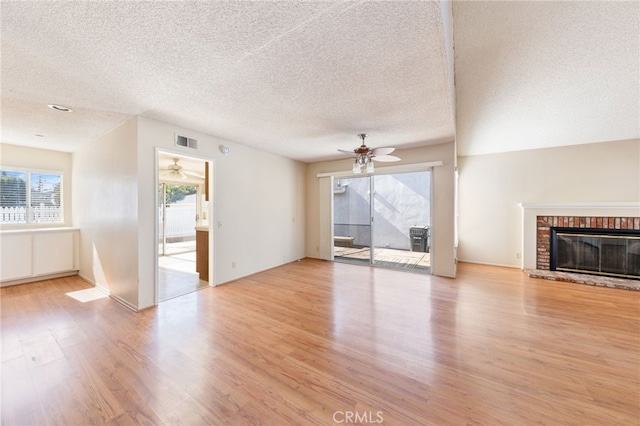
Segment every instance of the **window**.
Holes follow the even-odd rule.
[[[58,223],[63,223],[63,210],[61,193],[62,179],[62,173],[56,172],[40,172],[2,168],[0,172],[0,224]]]

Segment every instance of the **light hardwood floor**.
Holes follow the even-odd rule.
[[[511,425],[636,425],[640,420],[640,292],[531,279],[519,270],[462,264],[456,280],[385,269],[305,259],[224,285],[170,300],[156,308],[134,313],[108,298],[81,304],[64,293],[89,287],[76,276],[1,289],[2,385],[2,425],[70,424],[216,424],[319,425],[348,424],[345,417],[391,425],[456,425],[460,424]]]

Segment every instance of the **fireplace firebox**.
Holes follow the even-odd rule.
[[[636,279],[640,280],[640,231],[634,230],[550,227],[550,270],[591,274]]]

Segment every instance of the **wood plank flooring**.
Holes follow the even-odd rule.
[[[156,308],[134,313],[108,298],[82,303],[64,294],[90,287],[76,276],[0,289],[2,354],[2,425],[87,424],[149,424],[316,425],[381,423],[391,425],[529,425],[634,425],[640,423],[640,292],[530,279],[522,271],[462,263],[456,280],[398,271],[305,259],[228,284],[169,300]]]

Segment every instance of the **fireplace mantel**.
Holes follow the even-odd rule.
[[[521,267],[524,269],[536,269],[537,257],[537,216],[546,216],[603,217],[640,217],[640,202],[565,203],[523,203],[519,204],[522,209],[522,263]]]

